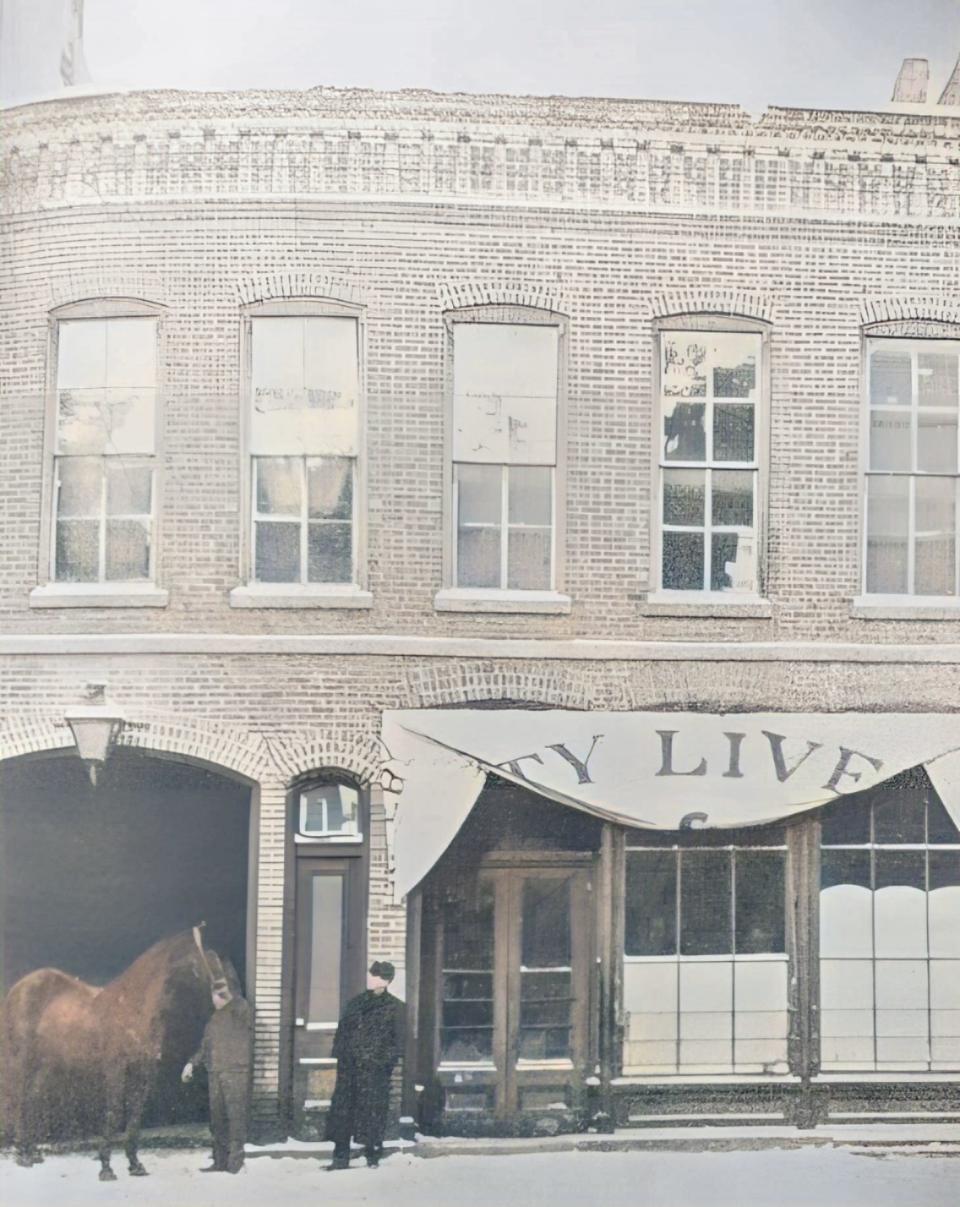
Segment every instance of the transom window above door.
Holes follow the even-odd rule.
[[[358,574],[357,480],[360,439],[360,386],[358,322],[354,316],[298,315],[253,316],[250,328],[251,347],[249,432],[251,532],[250,579],[258,584],[351,584]]]

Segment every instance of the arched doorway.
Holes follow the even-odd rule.
[[[32,969],[53,966],[96,985],[108,982],[157,940],[204,921],[207,944],[231,959],[246,986],[250,786],[214,770],[122,748],[114,752],[93,787],[82,763],[72,751],[16,759],[0,765],[0,971],[4,991]],[[170,1123],[205,1117],[202,1084],[185,1093],[177,1078],[184,1051],[169,1052],[146,1122]],[[197,1037],[183,1035],[176,1047],[188,1049]]]

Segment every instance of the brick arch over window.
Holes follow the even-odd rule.
[[[444,311],[461,310],[489,306],[502,306],[532,308],[560,315],[569,314],[569,304],[558,285],[532,285],[488,284],[473,282],[446,282],[437,288]]]
[[[498,701],[510,702],[513,706],[532,705],[579,710],[590,708],[592,703],[588,687],[576,667],[542,670],[492,666],[485,664],[460,663],[447,667],[413,668],[408,674],[403,708],[425,708]]]
[[[356,305],[363,305],[359,284],[330,274],[279,270],[242,279],[236,285],[239,304],[246,306],[262,302],[286,299],[325,299]]]
[[[960,298],[952,298],[928,296],[903,296],[897,297],[866,298],[861,300],[859,308],[861,324],[870,330],[870,334],[902,334],[898,331],[879,329],[882,324],[916,323],[960,327]],[[910,330],[909,334],[924,335],[922,331]]]
[[[187,725],[174,719],[156,718],[147,720],[133,720],[120,734],[117,745],[152,753],[171,755],[218,772],[231,774],[255,784],[271,774],[270,755],[261,740],[247,746],[230,733],[212,728]],[[13,719],[0,728],[0,762],[20,756],[71,749],[74,744],[72,733],[63,717],[49,714],[30,714]]]
[[[652,317],[657,319],[685,315],[705,314],[735,316],[771,323],[774,317],[774,304],[772,299],[758,292],[744,290],[691,287],[656,294],[652,300]]]
[[[354,739],[333,737],[328,739],[319,737],[297,744],[289,744],[280,749],[271,745],[273,760],[288,785],[313,775],[341,773],[356,780],[359,785],[364,787],[376,782],[381,772],[385,754],[376,736],[365,735]]]
[[[56,277],[51,281],[46,308],[51,311],[79,302],[111,300],[146,302],[151,305],[164,307],[168,305],[162,282],[153,275],[79,272],[62,277]]]

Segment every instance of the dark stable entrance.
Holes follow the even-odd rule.
[[[3,991],[33,969],[52,966],[98,986],[118,975],[156,941],[205,921],[205,943],[230,959],[245,986],[249,788],[208,770],[120,749],[111,755],[94,788],[75,753],[17,760],[0,767],[0,884]],[[198,1037],[175,1029],[145,1121],[149,1125],[206,1119],[206,1082],[199,1076],[189,1088],[182,1085],[178,1076]]]

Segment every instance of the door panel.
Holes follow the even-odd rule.
[[[355,898],[362,886],[358,884],[360,867],[358,859],[300,859],[297,867],[295,1009],[293,1044],[293,1099],[295,1131],[302,1131],[306,1114],[327,1108],[335,1084],[336,1062],[332,1055],[332,1044],[339,1018],[346,1001],[362,986],[363,944]]]
[[[505,1125],[523,1112],[559,1112],[569,1107],[587,1072],[592,920],[588,869],[581,867],[523,867],[485,869],[474,879],[447,887],[440,910],[437,1069],[445,1087],[447,1119],[491,1116]]]

